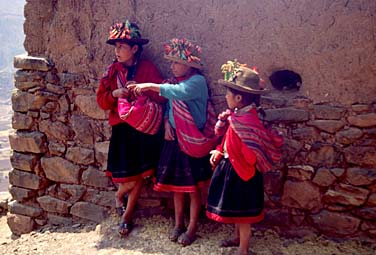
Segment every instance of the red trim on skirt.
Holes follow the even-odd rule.
[[[138,181],[138,180],[143,179],[147,177],[153,176],[154,174],[154,169],[150,169],[138,175],[128,177],[118,178],[112,177],[112,175],[113,174],[109,171],[106,171],[106,175],[107,177],[111,177],[114,183],[122,183]]]
[[[206,215],[208,218],[218,222],[224,223],[237,224],[235,223],[244,224],[250,224],[262,221],[264,218],[264,211],[262,211],[260,215],[256,216],[246,217],[223,217],[213,213],[206,211]]]
[[[198,184],[194,186],[180,186],[170,185],[166,184],[158,183],[155,184],[153,189],[156,191],[161,192],[175,192],[192,193],[196,192],[200,188],[202,188],[209,185],[210,181],[211,180],[206,180],[208,181],[204,181],[198,182]]]

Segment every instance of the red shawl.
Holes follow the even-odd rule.
[[[246,112],[236,113],[232,112],[229,118],[229,122],[231,126],[235,132],[240,138],[256,155],[257,160],[256,167],[260,172],[264,173],[270,170],[275,163],[281,159],[281,155],[280,148],[283,143],[283,137],[270,130],[267,130],[260,121],[258,117],[256,109],[252,109]]]

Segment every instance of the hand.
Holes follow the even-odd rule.
[[[231,115],[231,111],[228,109],[225,111],[224,111],[218,115],[218,119],[222,121],[227,121],[228,117]]]
[[[175,140],[173,129],[171,125],[168,120],[169,119],[165,120],[165,126],[164,124],[165,132],[164,139],[168,141],[172,141]]]
[[[131,90],[134,94],[138,96],[142,95],[142,93],[148,89],[148,83],[144,83],[140,84],[131,84],[126,87]]]
[[[127,88],[119,88],[112,91],[112,96],[116,98],[127,98],[129,94],[129,92]]]
[[[223,155],[224,154],[217,150],[214,150],[210,151],[211,156],[210,159],[210,163],[213,169],[216,165],[217,166]]]

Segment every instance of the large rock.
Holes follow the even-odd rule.
[[[288,180],[285,184],[282,199],[281,201],[283,206],[291,207],[295,208],[304,209],[315,211],[319,210],[322,207],[320,199],[320,191],[318,187],[313,185],[309,181],[297,182]]]
[[[361,221],[357,218],[344,214],[331,212],[324,210],[318,214],[311,216],[311,218],[314,224],[320,231],[325,233],[331,236],[344,236],[354,234],[358,229],[359,225]]]
[[[313,167],[306,165],[299,165],[297,166],[288,166],[288,171],[287,175],[288,177],[292,177],[302,181],[309,180],[311,179],[314,173],[314,171]]]
[[[92,203],[98,205],[108,208],[114,208],[115,206],[115,198],[114,200],[115,195],[115,191],[100,191],[92,189],[88,189],[83,198],[84,201]]]
[[[331,190],[333,189],[328,190],[323,197],[323,200],[325,203],[338,204],[350,206],[360,206],[364,204],[366,200],[369,193],[370,192],[366,189],[360,188],[349,185],[344,184],[340,184],[336,189],[337,190]]]
[[[66,150],[66,145],[64,143],[58,142],[50,141],[48,145],[48,148],[51,155],[56,156],[60,156],[64,155],[64,154]]]
[[[79,166],[75,165],[69,161],[60,157],[43,157],[41,160],[42,167],[44,170],[47,178],[53,181],[58,182],[66,183],[79,184],[81,171]]]
[[[69,209],[72,205],[72,204],[55,198],[48,196],[41,196],[43,197],[38,197],[37,200],[40,205],[43,209],[44,210],[48,212],[52,212],[64,214],[68,214],[69,213]]]
[[[31,198],[35,197],[37,193],[35,190],[32,190],[18,187],[14,186],[11,186],[9,189],[10,194],[12,195],[13,199],[19,201],[17,202],[22,202]]]
[[[306,160],[307,164],[314,166],[327,166],[327,167],[335,165],[337,162],[337,154],[333,146],[329,145],[321,144],[317,143],[312,149],[308,155]]]
[[[267,121],[274,122],[301,122],[309,120],[309,112],[301,109],[297,109],[290,107],[286,107],[288,108],[281,108],[275,109],[265,110],[266,114],[265,120]]]
[[[21,54],[23,55],[18,55],[14,57],[14,61],[13,63],[15,68],[22,69],[31,70],[48,71],[54,65],[46,59],[44,58],[28,56],[29,55]]]
[[[278,194],[281,192],[281,188],[283,184],[283,173],[280,171],[269,171],[264,174],[264,188],[267,193],[272,194]]]
[[[331,185],[335,182],[336,178],[329,169],[325,168],[319,168],[316,173],[315,176],[312,181],[316,184],[320,186],[327,187]]]
[[[319,136],[319,135],[315,128],[311,127],[303,127],[301,128],[296,128],[292,130],[292,136],[293,138],[301,141],[301,140],[305,140],[309,141],[311,140],[316,141]]]
[[[29,103],[32,99],[32,94],[18,90],[16,90],[12,92],[11,100],[12,102],[12,107],[13,111],[17,112],[21,112],[26,113],[29,109]]]
[[[67,149],[66,158],[69,160],[77,164],[88,165],[94,163],[94,150],[81,147],[70,147]]]
[[[16,133],[12,134],[9,135],[9,140],[11,148],[16,151],[21,152],[43,153],[45,153],[47,149],[46,143],[46,139],[44,134],[36,131],[34,132],[25,132],[17,131]]]
[[[34,229],[35,225],[35,223],[33,219],[31,217],[22,215],[14,214],[9,214],[8,212],[7,217],[7,223],[12,233],[16,234],[17,235],[25,234],[30,232]]]
[[[342,130],[337,133],[336,133],[335,137],[337,142],[347,145],[352,143],[359,139],[361,136],[362,138],[363,133],[360,129],[356,128],[347,128],[349,129]]]
[[[346,161],[350,163],[362,166],[369,166],[375,168],[376,168],[376,147],[356,146],[351,146],[349,147],[344,149],[344,153]]]
[[[9,173],[9,183],[15,186],[33,190],[38,190],[44,188],[48,185],[48,180],[45,178],[32,173],[21,171],[15,169],[10,172]]]
[[[37,155],[33,154],[25,154],[14,151],[10,159],[11,163],[13,168],[26,171],[34,171],[34,169],[39,160],[39,158]]]
[[[40,131],[45,133],[49,138],[55,138],[59,140],[65,141],[70,140],[72,139],[74,135],[72,130],[70,127],[63,123],[59,121],[56,121],[44,120],[40,122],[39,127]]]
[[[349,168],[346,174],[346,178],[347,182],[353,185],[358,186],[364,186],[369,185],[375,182],[376,182],[376,169],[356,168]]]
[[[66,226],[70,226],[73,225],[74,222],[72,218],[70,217],[65,217],[57,215],[55,215],[51,213],[47,213],[47,215],[48,223],[52,225]]]
[[[96,96],[78,95],[75,99],[75,103],[81,111],[89,117],[96,119],[103,120],[108,118],[108,114],[106,114],[106,112],[99,108],[99,107],[96,101]]]
[[[106,188],[110,186],[111,186],[111,181],[109,177],[107,177],[104,171],[100,171],[97,169],[91,166],[87,169],[87,170],[83,172],[82,177],[82,183],[88,186],[91,186],[101,188]]]
[[[19,203],[18,201],[13,201],[8,204],[9,212],[13,214],[17,214],[22,215],[29,216],[33,218],[40,216],[43,212],[44,211],[40,208],[38,208],[34,207]]]
[[[87,119],[81,116],[77,115],[73,115],[71,118],[72,127],[75,134],[75,140],[77,140],[84,144],[93,144],[94,142],[94,132],[90,123]]]
[[[27,130],[31,128],[33,126],[34,122],[32,117],[27,115],[28,114],[23,114],[18,112],[14,112],[14,114],[12,118],[12,126],[14,129],[23,130]]]
[[[104,170],[107,169],[107,158],[109,145],[109,141],[105,141],[107,142],[99,142],[95,143],[95,156],[98,163],[100,163],[100,164]]]
[[[86,191],[86,187],[81,185],[80,185],[60,184],[60,186],[58,190],[58,195],[59,197],[63,197],[64,195],[64,198],[67,202],[74,203],[80,200],[84,195]]]
[[[346,111],[346,109],[342,107],[339,107],[327,105],[315,105],[313,106],[314,114],[316,119],[335,120],[340,120],[343,116]]]
[[[72,206],[71,211],[70,211],[72,215],[82,218],[86,219],[99,223],[105,219],[107,215],[107,212],[105,208],[86,202],[77,202]]]
[[[369,220],[375,220],[376,218],[376,207],[365,207],[363,208],[357,209],[353,211],[354,214],[364,219]]]
[[[367,127],[371,127],[376,126],[376,113],[370,113],[366,114],[363,114],[355,116],[352,116],[348,117],[348,120],[351,125],[364,128]]]
[[[307,125],[316,127],[317,128],[320,130],[330,133],[334,134],[335,133],[345,126],[345,124],[343,121],[335,120],[315,120],[307,122]]]

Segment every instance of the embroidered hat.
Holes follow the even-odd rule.
[[[221,68],[222,73],[224,73],[224,79],[219,79],[218,84],[240,91],[255,94],[265,94],[268,90],[261,86],[262,79],[260,79],[259,75],[255,68],[256,67],[250,68],[245,64],[240,64],[236,59],[233,61],[227,61],[227,63],[222,65]]]
[[[198,46],[194,44],[190,41],[184,38],[180,39],[176,38],[172,38],[168,43],[164,45],[165,53],[164,57],[169,60],[178,62],[195,68],[200,69],[202,68],[201,60],[199,56],[201,52],[201,47]]]
[[[131,23],[128,19],[124,22],[116,23],[111,26],[108,39],[107,39],[106,43],[111,45],[115,45],[116,42],[133,43],[143,45],[143,44],[147,44],[150,40],[141,38],[141,34],[138,26],[134,23]]]

